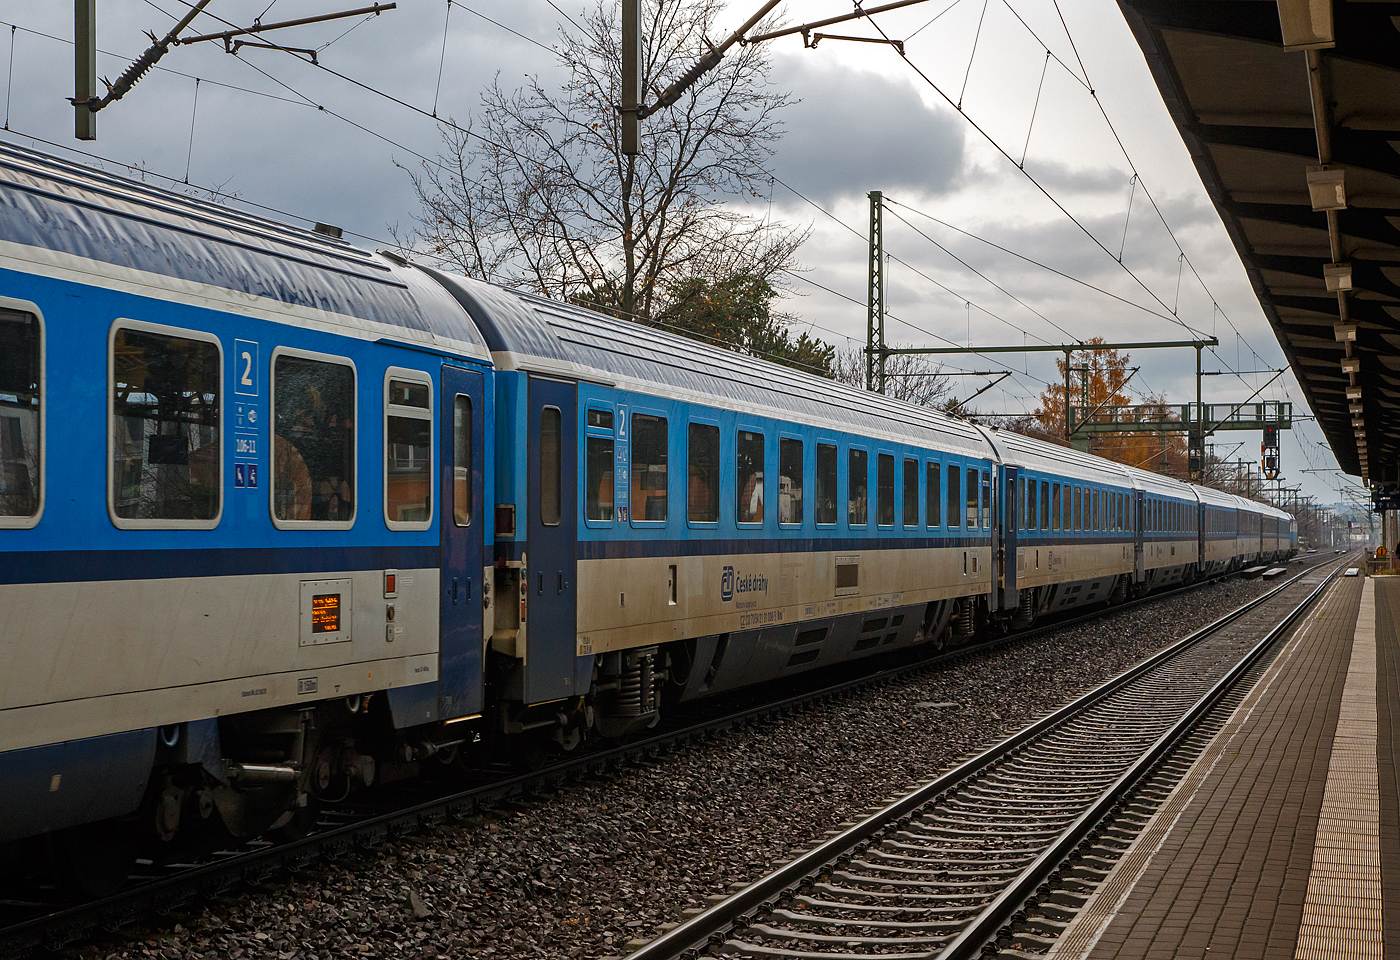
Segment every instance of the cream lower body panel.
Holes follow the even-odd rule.
[[[1067,543],[1048,545],[1034,544],[1017,546],[1017,587],[1022,589],[1085,581],[1131,573],[1134,565],[1134,549],[1132,543]]]
[[[697,637],[748,630],[987,593],[993,588],[990,546],[932,548],[586,560],[578,563],[578,620],[577,655],[582,656]],[[857,568],[855,587],[849,585],[850,567]]]
[[[398,598],[384,599],[382,570],[0,586],[0,728],[0,751],[346,695],[438,679],[439,574],[436,569],[399,570]],[[350,581],[349,595],[341,612],[341,642],[320,643],[304,620],[302,582]],[[395,605],[394,634],[389,631],[387,604]]]

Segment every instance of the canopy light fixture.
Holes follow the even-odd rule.
[[[1327,291],[1333,293],[1349,291],[1353,288],[1352,267],[1350,263],[1330,263],[1323,266],[1323,275]]]
[[[1307,168],[1307,181],[1312,207],[1315,212],[1345,209],[1347,205],[1345,189],[1345,179],[1344,168],[1333,165],[1314,165]]]
[[[1284,49],[1291,52],[1335,47],[1333,13],[1331,0],[1277,0]]]
[[[1341,359],[1340,364],[1342,371],[1348,373],[1360,373],[1360,358],[1355,356],[1350,357],[1345,357]]]
[[[1358,385],[1356,386],[1348,386],[1346,389],[1346,396],[1348,400],[1362,400],[1362,387]]]

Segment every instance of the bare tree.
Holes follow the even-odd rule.
[[[469,131],[445,125],[441,165],[426,163],[409,172],[421,203],[409,246],[471,276],[530,288],[624,316],[653,317],[665,309],[668,290],[688,277],[716,281],[742,274],[768,280],[791,265],[806,231],[746,215],[727,202],[760,195],[771,189],[766,164],[782,131],[776,114],[790,99],[768,85],[770,64],[761,46],[746,46],[731,52],[671,107],[646,118],[638,156],[621,153],[619,116],[621,61],[618,4],[600,0],[574,27],[561,24],[558,57],[565,79],[557,91],[533,77],[523,88],[508,92],[495,83],[482,94],[482,108]],[[644,89],[662,89],[709,51],[705,38],[723,7],[720,0],[655,0],[642,5]]]
[[[942,364],[930,360],[928,356],[916,354],[892,354],[886,358],[886,395],[898,400],[943,410],[947,410],[956,398],[951,396],[952,384],[950,378],[942,373]],[[866,386],[866,361],[864,349],[852,347],[838,351],[832,365],[834,380],[861,388]],[[893,348],[898,350],[901,345],[895,344]]]

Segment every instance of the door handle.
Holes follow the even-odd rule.
[[[557,577],[558,575],[557,586],[557,593],[562,595],[564,584],[562,573],[562,571],[559,571]]]
[[[472,578],[468,576],[465,580],[465,601],[470,603],[472,595]]]
[[[452,585],[451,592],[453,605],[457,605],[458,601],[458,578],[452,578]]]
[[[543,594],[543,573],[538,574],[538,578],[537,595],[542,596]]]

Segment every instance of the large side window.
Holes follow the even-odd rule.
[[[355,515],[355,372],[348,363],[281,354],[275,358],[273,374],[274,417],[272,497],[274,517],[276,521],[349,523]]]
[[[1025,515],[1025,529],[1034,530],[1038,529],[1037,512],[1038,495],[1037,488],[1037,480],[1029,477],[1026,481]]]
[[[688,426],[688,478],[687,515],[689,520],[695,522],[717,522],[719,518],[720,488],[720,434],[718,426],[691,422]]]
[[[848,452],[848,524],[852,526],[865,525],[868,521],[868,453],[864,450],[852,448]]]
[[[926,487],[925,491],[926,507],[926,524],[930,527],[939,527],[942,523],[941,508],[942,504],[941,473],[940,463],[931,460],[926,466]]]
[[[962,510],[961,470],[959,466],[950,464],[947,469],[947,485],[946,489],[948,522],[949,527],[960,527]]]
[[[111,510],[119,526],[213,526],[221,511],[221,352],[216,341],[200,335],[117,327],[112,337],[111,454]]]
[[[42,486],[41,404],[42,338],[39,319],[31,313],[0,307],[0,526],[30,525],[40,509]]]
[[[903,475],[903,522],[906,527],[914,527],[918,525],[919,519],[919,460],[907,458],[904,460]]]
[[[1052,500],[1053,513],[1052,520],[1052,529],[1057,530],[1061,530],[1061,485],[1057,483],[1053,485]]]
[[[632,416],[631,468],[631,516],[634,521],[665,521],[668,517],[668,425],[666,418],[635,412]]]
[[[1050,482],[1042,480],[1039,485],[1040,489],[1040,530],[1046,530],[1050,529],[1052,486]]]
[[[764,519],[764,487],[765,479],[764,468],[765,438],[763,434],[755,431],[738,430],[736,444],[736,520],[741,523],[762,523]]]
[[[790,438],[780,438],[779,521],[785,524],[799,524],[803,522],[804,514],[803,494],[804,490],[804,455],[803,444],[801,440]]]
[[[990,529],[991,525],[990,492],[989,472],[983,471],[981,475],[981,508],[980,513],[981,523],[984,529]]]
[[[613,432],[614,415],[612,411],[591,407],[586,410],[585,465],[585,515],[587,520],[609,522],[614,519],[615,486],[613,461],[615,448]]]
[[[895,523],[895,467],[893,454],[877,454],[877,525],[890,526]]]
[[[1018,509],[1017,513],[1018,529],[1022,530],[1026,529],[1026,478],[1020,477],[1018,481],[1016,494],[1018,498]]]
[[[1083,489],[1075,485],[1072,489],[1073,490],[1071,507],[1072,521],[1071,525],[1074,530],[1078,530],[1082,529],[1082,520],[1081,520],[1083,501]]]
[[[980,526],[978,511],[979,498],[978,493],[979,481],[978,483],[979,472],[974,469],[968,469],[966,473],[967,486],[966,493],[966,524],[969,529],[974,529]]]
[[[819,524],[836,524],[839,515],[838,496],[838,450],[835,444],[818,443],[816,454],[816,508],[815,521]]]
[[[392,377],[388,380],[385,413],[385,476],[384,507],[386,520],[391,529],[406,525],[425,527],[432,518],[432,414],[430,381]]]

